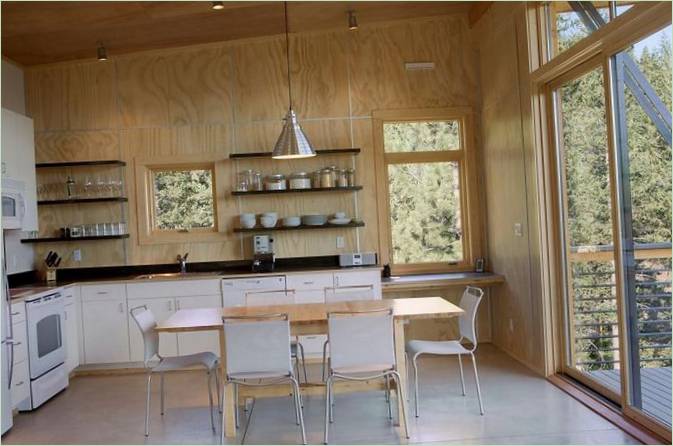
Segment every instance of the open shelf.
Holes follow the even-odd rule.
[[[73,242],[95,240],[102,240],[123,239],[128,238],[130,234],[122,234],[118,235],[89,236],[81,237],[72,237],[68,238],[62,237],[47,237],[35,238],[21,239],[21,243],[39,243],[62,242]]]
[[[125,197],[102,197],[98,198],[80,198],[70,199],[48,200],[40,200],[36,203],[39,205],[49,205],[72,204],[101,203],[106,202],[126,202],[129,200]]]
[[[269,228],[267,228],[260,226],[256,226],[252,228],[234,228],[233,232],[241,233],[258,232],[275,231],[298,230],[332,229],[341,228],[348,228],[363,227],[366,225],[361,221],[357,221],[346,224],[340,225],[331,224],[327,223],[323,225],[301,225],[294,227],[277,226]]]
[[[316,156],[325,155],[356,155],[360,153],[360,148],[345,148],[343,149],[328,149],[316,150]],[[273,152],[256,152],[252,153],[238,153],[230,154],[228,158],[232,159],[259,158],[271,158]]]
[[[357,191],[362,190],[363,186],[349,186],[347,187],[317,188],[297,189],[273,190],[251,191],[232,191],[232,195],[236,196],[257,195],[263,195],[286,194],[299,193],[322,192],[340,192]]]
[[[44,163],[37,163],[35,168],[47,168],[70,167],[100,166],[126,166],[126,162],[119,160],[96,160],[92,161],[76,161],[66,162]]]

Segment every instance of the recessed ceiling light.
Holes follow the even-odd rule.
[[[106,48],[101,43],[98,44],[97,53],[97,59],[100,61],[104,61],[108,60],[107,52]]]
[[[224,2],[222,1],[213,1],[212,4],[212,9],[216,10],[220,10],[224,9]]]
[[[348,11],[348,26],[349,30],[357,30],[358,28],[357,18],[356,17],[354,11]]]

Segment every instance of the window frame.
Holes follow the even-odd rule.
[[[372,113],[375,150],[375,161],[377,184],[378,206],[379,246],[381,264],[390,264],[392,274],[407,274],[473,271],[475,259],[480,255],[483,234],[480,203],[483,207],[483,200],[479,200],[478,187],[479,182],[476,175],[476,153],[474,143],[474,123],[472,107],[456,107],[437,109],[378,110]],[[390,199],[388,177],[388,166],[392,164],[427,163],[434,162],[458,162],[460,196],[463,257],[459,262],[436,262],[401,264],[394,264],[392,260],[393,247],[390,214]],[[385,153],[383,127],[385,123],[420,122],[425,121],[458,121],[460,128],[460,150],[409,152],[399,152]]]
[[[138,243],[141,245],[146,244],[158,244],[196,242],[221,241],[224,236],[219,230],[220,222],[218,217],[217,160],[206,157],[177,157],[173,156],[170,161],[151,159],[135,159],[137,214]],[[158,229],[156,225],[156,215],[154,178],[157,172],[168,171],[187,171],[189,170],[207,170],[211,172],[211,182],[213,205],[213,226],[208,228],[196,228],[185,230]]]

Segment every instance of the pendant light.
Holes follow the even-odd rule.
[[[283,128],[276,143],[272,154],[272,158],[277,159],[290,159],[305,158],[315,156],[316,154],[298,122],[297,117],[292,107],[292,93],[291,84],[290,61],[288,26],[288,21],[287,2],[284,2],[285,27],[287,70],[288,88],[289,108],[284,120]]]

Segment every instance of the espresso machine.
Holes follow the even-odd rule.
[[[256,273],[265,272],[273,272],[275,264],[275,256],[273,246],[274,241],[272,237],[268,235],[255,235],[253,238],[253,254],[254,252],[252,267],[252,271]]]

